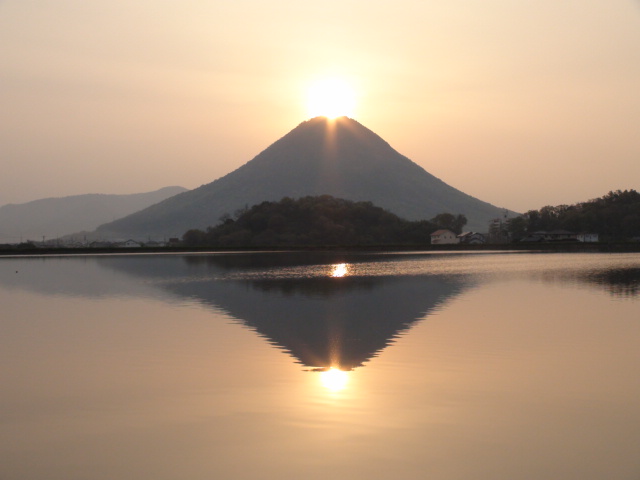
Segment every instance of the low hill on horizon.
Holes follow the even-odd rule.
[[[296,198],[325,195],[357,201],[369,201],[407,220],[429,219],[442,212],[465,214],[468,220],[468,227],[475,230],[486,231],[491,220],[504,215],[504,210],[470,196],[448,185],[393,149],[386,141],[356,121],[345,116],[331,121],[324,117],[317,117],[302,123],[244,165],[223,177],[193,190],[183,193],[121,219],[100,226],[96,232],[99,236],[115,238],[179,237],[189,229],[203,229],[217,224],[221,216],[264,201],[277,201],[285,197]]]
[[[86,194],[61,197],[40,199],[20,204],[7,204],[0,207],[0,243],[16,243],[29,240],[41,240],[43,236],[48,239],[59,237],[77,232],[94,230],[101,224],[133,213],[187,190],[179,186],[169,186],[150,192],[123,195],[111,194]]]
[[[366,245],[421,244],[429,243],[430,234],[441,227],[429,221],[408,221],[369,202],[356,202],[324,195],[314,197],[308,196],[296,200],[286,197],[278,202],[263,202],[248,209],[240,214],[236,219],[226,218],[217,225],[204,231],[196,229],[187,231],[183,236],[183,243],[188,246],[254,247],[283,246],[316,246],[339,245],[345,246]]]

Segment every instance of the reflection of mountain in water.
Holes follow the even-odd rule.
[[[38,257],[0,258],[0,284],[3,288],[29,291],[47,295],[88,298],[127,297],[153,296],[157,291],[151,286],[138,281],[130,275],[117,269],[104,269],[96,257],[84,256],[44,256]],[[107,259],[116,257],[103,257]]]
[[[591,272],[587,272],[576,276],[577,280],[592,285],[604,288],[612,295],[620,297],[632,297],[637,296],[640,292],[640,268],[616,268],[618,269],[603,270]]]
[[[598,264],[589,268],[579,268],[551,269],[540,274],[540,278],[548,282],[561,282],[565,284],[570,284],[591,287],[606,291],[614,297],[637,297],[640,293],[640,268],[637,266],[611,266],[603,267]]]
[[[180,269],[175,257],[162,260],[155,258],[126,259],[122,261],[112,258],[106,262],[109,266],[143,277],[164,277],[159,261],[166,265],[178,281],[164,280],[159,284],[174,294],[190,298],[223,310],[253,329],[275,346],[288,352],[304,365],[321,369],[332,367],[349,370],[360,366],[392,342],[398,334],[435,309],[450,297],[460,294],[470,283],[457,276],[387,276],[331,278],[327,276],[279,278],[278,271],[286,266],[316,265],[320,259],[312,260],[311,256],[263,256],[254,258],[259,262],[258,270],[246,255],[228,256],[182,257],[183,276],[176,275]],[[220,274],[235,270],[236,276],[221,281]],[[272,275],[258,275],[270,268]],[[348,260],[340,256],[340,261]],[[336,260],[332,257],[323,260]]]
[[[361,365],[390,343],[394,337],[449,298],[462,290],[462,283],[452,279],[404,277],[367,279],[357,278],[327,278],[226,282],[214,285],[209,282],[171,285],[171,291],[196,296],[206,303],[218,306],[254,329],[273,344],[289,352],[301,363],[307,366],[319,368],[335,367],[348,370]]]
[[[199,255],[145,255],[61,258],[1,259],[0,284],[4,288],[30,290],[45,294],[90,297],[117,296],[140,296],[188,298],[226,311],[278,347],[291,353],[300,363],[315,368],[334,366],[349,369],[362,365],[417,320],[433,312],[447,300],[475,284],[478,262],[469,262],[469,256],[443,256],[321,253],[297,252],[298,253]],[[551,266],[541,271],[526,271],[534,278],[540,275],[547,281],[588,285],[604,289],[617,296],[636,297],[640,292],[640,269],[636,260],[616,266],[595,262],[581,267]],[[331,264],[351,264],[353,276],[331,278]],[[485,263],[482,271],[488,280],[503,267]],[[517,277],[523,272],[515,270],[511,273]]]

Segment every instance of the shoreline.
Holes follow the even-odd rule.
[[[141,254],[186,253],[200,254],[209,253],[229,253],[233,252],[246,253],[297,251],[302,252],[306,251],[387,252],[401,252],[405,251],[422,252],[430,252],[449,251],[453,252],[474,251],[522,251],[574,253],[635,253],[640,252],[640,243],[622,242],[603,243],[547,243],[470,245],[466,244],[426,245],[337,245],[311,246],[268,246],[222,247],[218,246],[198,247],[180,247],[90,248],[51,247],[39,248],[20,248],[0,249],[0,256],[40,256],[65,255]]]

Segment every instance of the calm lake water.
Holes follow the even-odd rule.
[[[640,254],[548,254],[499,253],[375,254],[298,253],[84,256],[0,259],[0,480],[117,480],[304,479],[565,480],[640,479]]]

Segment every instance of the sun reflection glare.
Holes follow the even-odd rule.
[[[332,391],[339,391],[345,388],[348,382],[348,372],[337,369],[337,368],[332,367],[325,371],[321,372],[320,377],[322,386]]]
[[[332,271],[331,276],[334,277],[343,277],[347,275],[349,271],[349,266],[345,263],[340,263],[342,264],[337,264],[332,266]]]

